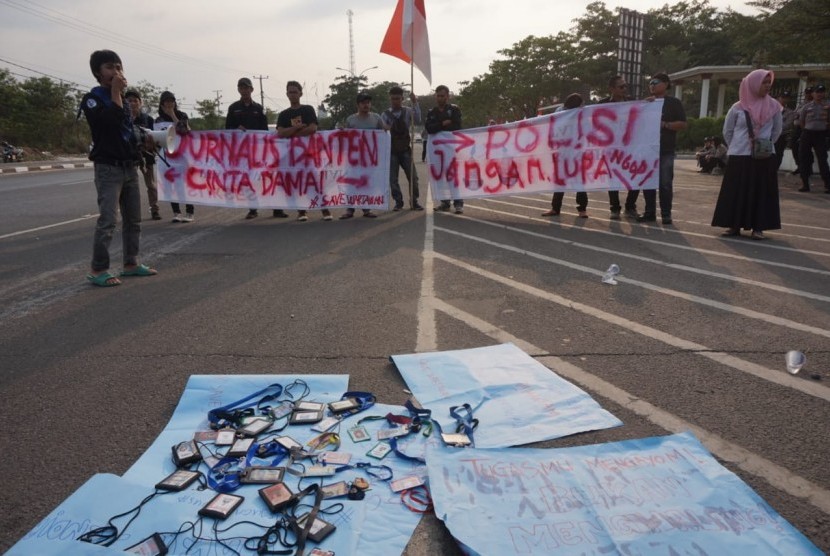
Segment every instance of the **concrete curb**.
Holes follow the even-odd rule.
[[[24,166],[0,166],[0,174],[13,173],[19,173],[57,169],[66,169],[89,168],[93,168],[93,163],[89,160],[88,162],[68,163],[32,164]]]

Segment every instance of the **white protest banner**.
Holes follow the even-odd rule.
[[[444,132],[430,136],[428,150],[430,181],[434,199],[466,199],[536,192],[630,190],[657,189],[659,177],[659,155],[660,123],[663,100],[592,105],[516,122],[460,131]]]
[[[390,138],[384,130],[348,130],[321,131],[307,137],[279,138],[274,132],[229,130],[223,131],[195,131],[178,135],[174,151],[157,164],[159,200],[183,203],[242,208],[317,209],[347,207],[386,210],[389,200]]]

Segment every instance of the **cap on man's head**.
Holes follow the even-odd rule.
[[[160,96],[160,103],[163,103],[168,100],[173,100],[171,101],[176,102],[176,99],[173,93],[169,91],[163,91]]]
[[[780,95],[777,96],[784,98],[789,98],[792,96],[790,91],[789,90],[785,90],[778,94]]]
[[[826,90],[825,85],[822,84],[815,87],[814,86],[813,92],[826,92]]]
[[[368,100],[372,100],[372,95],[365,91],[358,93],[357,98],[357,102],[359,103]]]
[[[133,88],[129,88],[124,94],[125,98],[130,98],[132,97],[141,100],[141,96],[138,90]]]
[[[253,88],[253,86],[252,82],[249,78],[245,77],[241,77],[238,81],[237,87],[243,87]]]
[[[805,94],[809,94],[813,92],[813,87],[806,87],[804,91]]]

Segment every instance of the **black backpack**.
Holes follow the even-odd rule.
[[[387,110],[388,115],[392,122],[390,128],[391,144],[392,152],[397,153],[403,153],[410,149],[410,137],[406,122],[402,119],[407,112],[402,110],[399,117],[395,117],[391,110]]]

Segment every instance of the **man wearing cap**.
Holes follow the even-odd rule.
[[[798,121],[802,131],[800,140],[799,153],[799,163],[802,186],[798,191],[803,192],[810,192],[810,183],[809,179],[812,172],[812,160],[809,166],[806,162],[814,152],[818,164],[820,174],[825,186],[825,192],[830,193],[830,169],[828,165],[827,137],[830,126],[830,104],[825,97],[826,92],[825,85],[821,84],[813,88],[812,101],[805,104],[798,113]]]
[[[782,105],[782,132],[775,144],[775,152],[777,159],[777,168],[780,168],[785,150],[790,143],[793,131],[793,124],[796,117],[796,112],[788,106],[792,95],[788,90],[783,90],[777,97],[778,102]],[[793,153],[794,161],[798,157]]]
[[[155,153],[144,150],[141,155],[143,159],[140,168],[147,191],[148,201],[152,220],[161,220],[159,209],[157,187],[154,168],[155,164]],[[125,97],[129,105],[131,116],[133,120],[133,125],[153,131],[154,122],[152,117],[148,114],[142,111],[142,100],[139,91],[131,88],[125,93]]]
[[[663,225],[672,224],[673,181],[676,138],[677,132],[684,130],[687,126],[685,111],[679,99],[666,95],[671,83],[667,73],[656,73],[649,82],[649,87],[651,94],[648,100],[663,99],[663,103],[660,130],[659,200]],[[645,206],[644,213],[637,218],[637,222],[656,222],[657,191],[652,189],[643,191]]]
[[[241,98],[229,106],[224,129],[235,130],[262,130],[267,131],[268,127],[267,118],[261,105],[253,101],[252,97],[253,87],[251,80],[245,76],[238,80],[237,88]],[[258,209],[250,209],[245,219],[252,219],[258,216]],[[274,210],[274,216],[281,217],[287,217],[283,210]]]
[[[356,98],[358,112],[349,116],[346,120],[344,127],[345,129],[382,130],[387,129],[380,115],[371,111],[372,105],[372,97],[367,91],[359,92]],[[340,218],[341,220],[353,218],[355,211],[351,206]],[[376,214],[372,213],[370,209],[363,209],[363,217],[372,218],[376,218]]]

